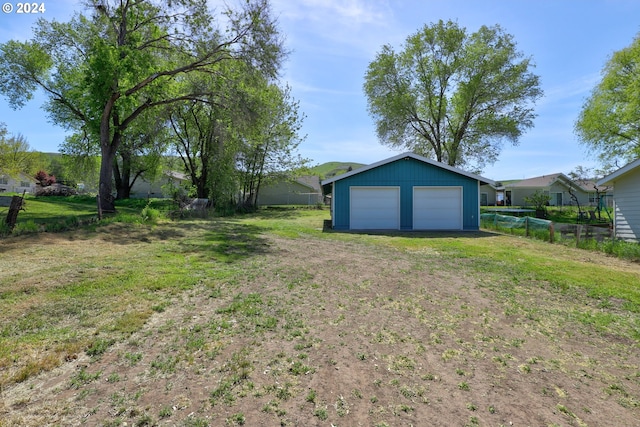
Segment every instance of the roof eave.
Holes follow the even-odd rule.
[[[495,185],[494,181],[483,177],[436,161],[416,154],[411,152],[407,152],[385,159],[369,165],[364,166],[341,175],[322,181],[321,184],[324,187],[334,182],[366,171],[404,158],[412,158],[416,160],[454,172],[470,178],[478,180],[481,185],[486,184]]]
[[[596,186],[601,186],[612,185],[615,180],[628,173],[640,166],[640,158],[626,165],[614,172],[596,182]]]

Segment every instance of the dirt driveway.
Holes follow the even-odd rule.
[[[597,328],[580,318],[580,312],[597,304],[587,296],[575,295],[570,298],[537,282],[513,284],[482,273],[431,250],[407,251],[361,243],[312,237],[291,239],[266,235],[262,254],[243,259],[236,274],[207,282],[175,296],[171,304],[151,317],[142,330],[115,344],[99,357],[79,356],[52,371],[1,391],[0,426],[121,426],[166,425],[189,426],[566,426],[640,426],[640,355],[637,342]],[[620,310],[612,300],[608,310]],[[76,242],[90,247],[91,240]]]

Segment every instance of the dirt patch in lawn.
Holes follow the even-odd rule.
[[[77,359],[65,363],[53,370],[1,391],[0,426],[84,425],[275,426],[408,426],[412,425],[473,426],[567,426],[640,425],[640,354],[636,341],[615,331],[615,316],[637,316],[626,312],[611,315],[586,296],[562,294],[539,283],[514,283],[481,274],[458,260],[446,259],[435,251],[410,251],[320,238],[288,239],[267,235],[263,254],[244,257],[237,272],[220,280],[206,281],[175,297],[163,311],[153,314],[143,328],[92,359],[84,353]],[[91,240],[75,240],[77,253],[94,245]],[[612,316],[606,328],[597,322],[598,314]],[[625,269],[638,271],[638,266],[621,263]]]

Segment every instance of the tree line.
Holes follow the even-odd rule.
[[[210,199],[216,207],[253,208],[264,181],[307,163],[297,153],[303,116],[288,87],[279,81],[281,67],[288,55],[268,0],[247,0],[238,8],[225,7],[216,15],[204,0],[87,0],[86,14],[78,13],[67,23],[39,19],[30,40],[24,42],[12,40],[0,45],[0,91],[14,108],[22,107],[38,89],[48,95],[45,108],[51,120],[71,131],[61,150],[74,159],[77,170],[94,167],[99,158],[98,189],[104,211],[114,208],[113,196],[127,198],[134,181],[142,175],[152,179],[166,153],[172,153],[190,179],[194,196]],[[453,21],[438,21],[411,34],[400,49],[385,44],[366,70],[363,88],[380,142],[394,148],[412,151],[435,160],[476,172],[498,159],[504,141],[516,145],[524,132],[534,126],[534,104],[543,94],[532,58],[519,51],[514,38],[498,25],[482,27],[472,34]],[[640,35],[629,47],[615,53],[605,65],[602,81],[596,86],[577,117],[574,130],[579,139],[605,163],[635,160],[640,154]],[[7,129],[0,127],[3,142]]]

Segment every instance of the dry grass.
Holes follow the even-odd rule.
[[[382,235],[321,233],[314,224],[321,223],[323,213],[279,212],[275,215],[161,224],[153,227],[114,224],[103,230],[39,236],[2,242],[3,261],[13,256],[12,272],[0,279],[0,308],[3,330],[0,340],[0,377],[3,385],[0,425],[212,425],[590,425],[633,425],[640,416],[640,358],[638,352],[640,316],[632,303],[636,291],[609,297],[593,290],[593,279],[607,276],[633,289],[640,281],[640,266],[573,250],[556,254],[549,245],[485,233],[474,235]],[[547,258],[537,273],[534,265]]]

